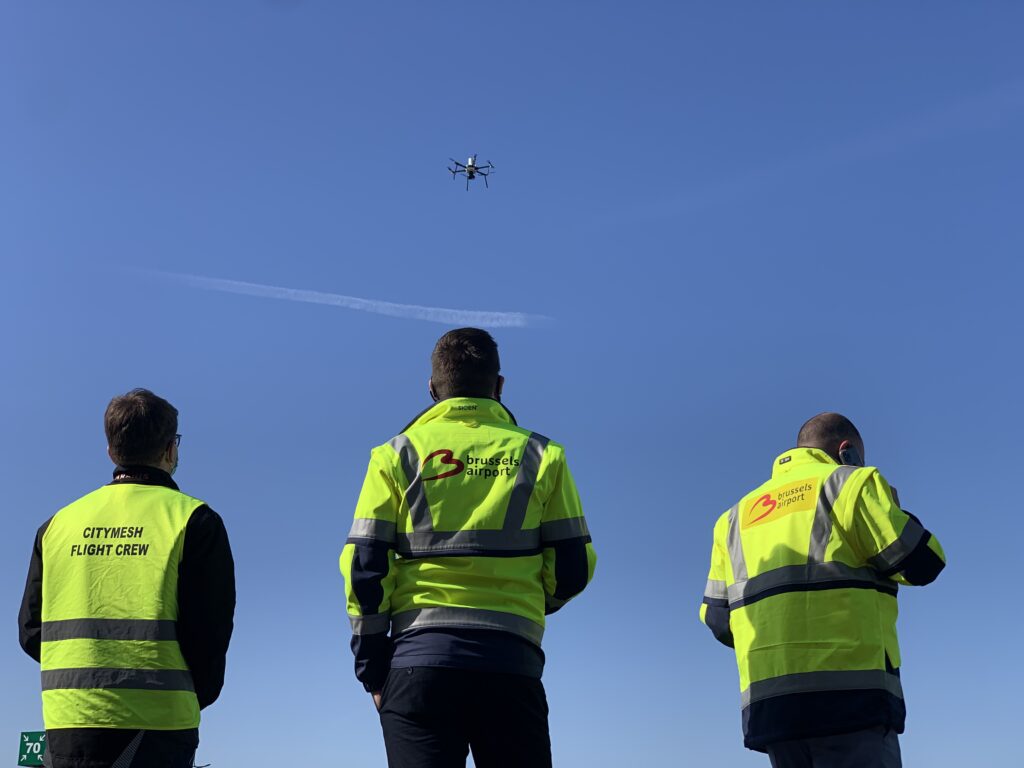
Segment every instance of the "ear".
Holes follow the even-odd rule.
[[[112,453],[112,449],[108,444],[107,448],[107,452],[108,456],[112,462],[116,465],[118,464]]]
[[[431,378],[428,378],[428,392],[433,402],[438,402],[439,400]]]
[[[495,389],[496,399],[500,399],[502,393],[505,380],[503,376],[499,375],[496,382]]]

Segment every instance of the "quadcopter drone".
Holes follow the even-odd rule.
[[[466,190],[469,191],[469,182],[479,176],[483,178],[485,182],[485,187],[490,188],[487,179],[489,173],[494,171],[495,167],[490,161],[485,165],[477,165],[476,160],[477,155],[472,155],[468,159],[465,165],[451,158],[455,166],[447,168],[452,174],[454,180],[458,174],[464,174],[466,177]]]

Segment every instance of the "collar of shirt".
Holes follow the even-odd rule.
[[[403,431],[435,421],[451,421],[467,423],[509,423],[515,425],[516,421],[511,412],[497,400],[486,398],[453,397],[439,401],[417,416]]]
[[[813,463],[820,463],[838,466],[837,462],[821,449],[801,447],[788,450],[776,458],[773,464],[772,479],[785,475],[795,467]]]
[[[137,484],[163,486],[175,490],[180,490],[168,473],[155,467],[142,465],[119,465],[114,470],[111,485],[120,484]]]

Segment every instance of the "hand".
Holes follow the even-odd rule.
[[[371,692],[372,699],[376,709],[379,713],[382,705],[382,691],[377,691],[375,692]]]

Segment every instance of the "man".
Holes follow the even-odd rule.
[[[390,768],[446,768],[464,765],[470,747],[476,767],[515,766],[551,766],[546,699],[540,679],[545,659],[540,647],[546,618],[587,587],[597,561],[562,446],[520,426],[500,401],[503,385],[496,343],[486,331],[466,327],[443,335],[433,351],[429,391],[434,403],[390,442],[374,449],[341,562],[352,629],[356,674],[379,709]]]
[[[772,477],[718,519],[715,529],[710,573],[700,614],[717,639],[735,649],[739,669],[745,746],[769,754],[775,768],[900,767],[898,736],[904,729],[905,710],[899,674],[901,663],[896,631],[898,583],[921,586],[934,580],[945,565],[943,549],[917,518],[900,508],[895,492],[876,468],[863,466],[864,444],[854,424],[838,413],[822,413],[805,423],[798,434],[798,446],[775,459]]]
[[[223,685],[226,654],[232,630],[235,598],[232,554],[222,519],[203,502],[180,493],[172,477],[178,465],[177,410],[165,400],[142,388],[112,399],[104,415],[109,458],[116,464],[112,482],[60,510],[38,529],[19,620],[21,647],[41,664],[43,713],[47,736],[47,765],[57,768],[184,768],[191,765],[198,742],[199,710],[216,701]]]

